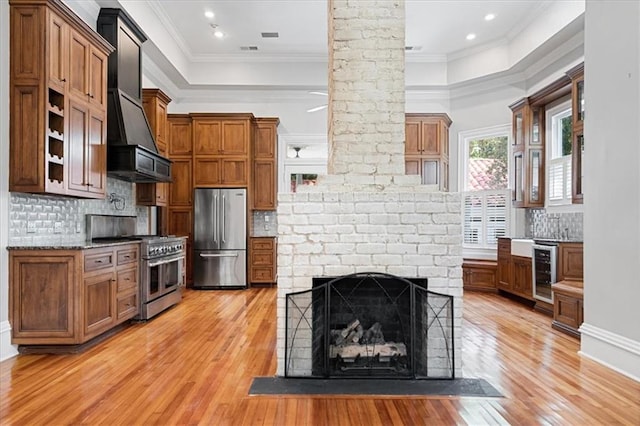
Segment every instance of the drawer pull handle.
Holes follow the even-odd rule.
[[[101,264],[105,262],[101,259],[98,260],[96,260],[95,263]]]

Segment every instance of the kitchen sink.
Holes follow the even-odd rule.
[[[513,255],[530,258],[532,257],[532,246],[534,243],[534,239],[511,239],[511,254]]]

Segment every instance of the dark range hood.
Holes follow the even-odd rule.
[[[109,176],[136,183],[171,182],[171,161],[158,154],[157,147],[141,103],[141,44],[147,40],[146,36],[122,9],[101,8],[97,23],[97,31],[117,49],[108,58],[107,132],[107,171]]]

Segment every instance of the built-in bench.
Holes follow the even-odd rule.
[[[571,280],[564,280],[552,285],[552,289],[554,296],[554,309],[552,327],[575,337],[580,338],[579,328],[583,321],[583,281]]]
[[[469,259],[463,259],[463,263],[462,267],[463,271],[463,287],[465,291],[482,291],[497,292],[497,260]]]

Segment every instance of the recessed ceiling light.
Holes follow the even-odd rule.
[[[205,17],[210,19],[214,17],[215,16],[214,12],[207,10],[207,12],[206,10],[204,14],[205,16]]]
[[[496,15],[492,13],[488,13],[490,14],[485,15],[484,19],[487,21],[489,21],[493,20],[496,16]]]
[[[471,33],[466,36],[467,41],[468,40],[472,40],[476,38],[476,35],[473,33]]]
[[[214,32],[214,36],[217,38],[223,38],[225,34],[220,30],[215,30]]]

